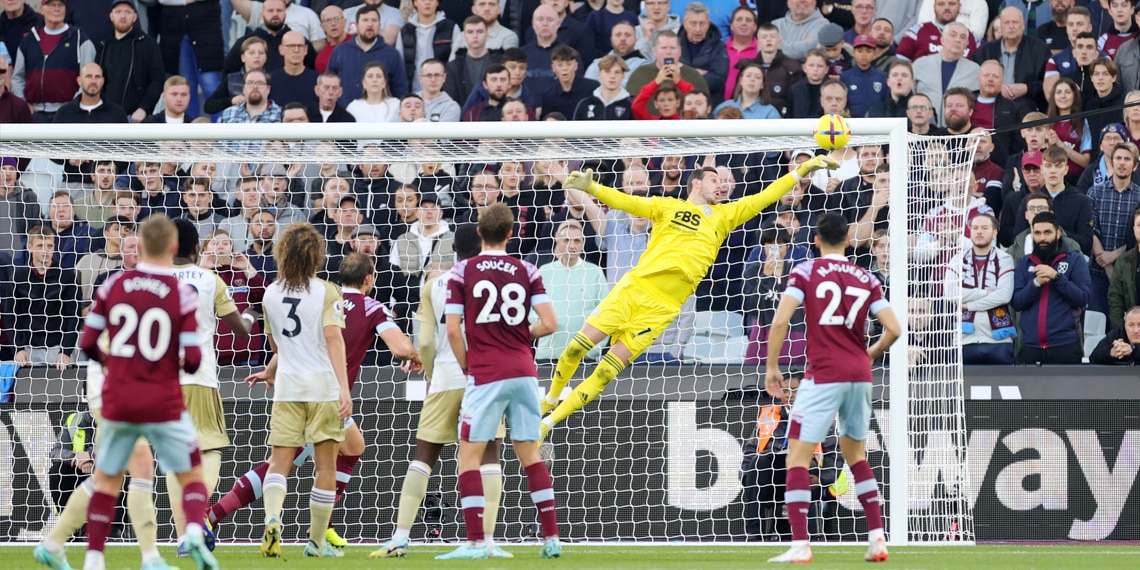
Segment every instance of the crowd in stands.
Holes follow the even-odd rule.
[[[955,144],[931,142],[913,170],[911,262],[931,266],[937,286],[911,294],[912,363],[930,358],[920,339],[935,315],[961,310],[967,363],[1132,362],[1132,341],[1140,342],[1136,243],[1140,235],[1140,186],[1136,181],[1140,96],[1140,16],[1131,0],[797,0],[757,2],[634,0],[41,0],[0,0],[0,123],[192,123],[517,121],[813,118],[829,112],[854,117],[905,117],[914,135],[983,134],[971,173],[943,167]],[[686,197],[689,171],[698,166],[718,166],[726,200],[752,194],[818,151],[760,152],[721,156],[652,156],[622,161],[386,164],[379,148],[360,140],[357,163],[239,165],[196,161],[127,163],[60,158],[58,185],[45,187],[22,157],[0,158],[0,280],[6,336],[0,359],[67,366],[84,306],[103,275],[138,260],[134,226],[152,212],[192,219],[201,230],[204,263],[220,272],[241,304],[255,305],[276,271],[271,244],[282,226],[309,220],[329,238],[325,277],[336,281],[339,260],[354,250],[375,256],[382,277],[375,292],[410,331],[424,277],[450,263],[452,230],[495,202],[507,202],[519,218],[511,251],[540,265],[571,331],[637,260],[652,230],[647,221],[609,210],[560,184],[571,170],[593,166],[605,183],[635,195]],[[888,160],[878,145],[834,150],[842,168],[804,180],[777,205],[728,237],[722,254],[679,321],[699,310],[745,314],[753,362],[792,264],[811,257],[812,221],[821,210],[840,209],[850,218],[852,252],[889,285]],[[691,329],[680,321],[643,359],[679,359]],[[248,345],[224,339],[222,362],[256,362],[263,348],[255,335]],[[555,359],[569,337],[554,334],[538,346],[538,359]],[[785,350],[790,364],[803,357],[801,326]],[[946,190],[969,177],[966,201],[945,200]],[[1090,330],[1088,315],[1102,315],[1106,330]],[[948,305],[960,292],[962,307]]]

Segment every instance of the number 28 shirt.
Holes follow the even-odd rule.
[[[489,251],[456,264],[449,275],[448,296],[445,313],[463,315],[466,331],[468,375],[479,385],[515,377],[537,377],[528,320],[531,307],[552,302],[545,290],[540,274],[535,266],[499,251]]]

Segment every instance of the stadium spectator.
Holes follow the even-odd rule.
[[[1042,87],[1045,66],[1050,56],[1048,49],[1043,42],[1036,38],[1025,36],[1025,22],[1020,11],[1013,7],[1005,7],[1000,14],[1002,37],[1001,41],[993,41],[970,53],[974,61],[979,63],[992,59],[1001,61],[1004,67],[1004,80],[1003,95],[1012,100],[1026,97],[1035,107],[1044,101],[1044,93]]]
[[[1140,30],[1134,20],[1135,12],[1132,1],[1127,0],[1108,0],[1108,12],[1112,20],[1112,26],[1098,37],[1098,49],[1110,58],[1115,58],[1121,45],[1133,38],[1137,37]]]
[[[390,236],[393,241],[397,240],[409,230],[412,224],[418,221],[419,203],[419,193],[415,184],[405,184],[397,189],[393,198],[393,205],[385,222],[392,226]]]
[[[1000,207],[1001,180],[1004,176],[1004,171],[992,158],[994,147],[989,131],[976,126],[969,134],[979,136],[978,148],[975,153],[973,166],[971,170],[977,183],[977,193],[985,196],[987,203],[996,212]]]
[[[1032,192],[1025,200],[1025,211],[1024,216],[1029,224],[1036,215],[1044,212],[1053,213],[1053,198],[1043,190]],[[1032,253],[1034,243],[1030,235],[1030,230],[1027,229],[1016,236],[1011,246],[1005,249],[1015,262],[1022,257]],[[1080,251],[1080,244],[1066,235],[1062,228],[1060,241],[1062,251]]]
[[[340,6],[329,5],[320,12],[320,26],[325,35],[326,39],[324,47],[319,49],[314,64],[314,69],[319,73],[324,73],[327,69],[333,50],[340,44],[351,40],[353,36],[348,33],[346,16]]]
[[[740,109],[745,119],[776,119],[781,118],[778,109],[770,104],[764,84],[764,76],[762,64],[755,62],[750,62],[741,66],[739,78],[731,98],[715,108],[714,114],[726,107],[734,107]]]
[[[1033,218],[1032,228],[1033,252],[1017,261],[1012,309],[1020,312],[1019,332],[1022,342],[1017,357],[1018,363],[1063,364],[1080,364],[1083,354],[1078,316],[1087,304],[1090,286],[1087,262],[1080,252],[1062,250],[1059,240],[1061,226],[1054,214],[1042,213]],[[1062,162],[1053,165],[1058,172]]]
[[[1140,186],[1133,181],[1138,165],[1138,148],[1131,143],[1120,143],[1105,157],[1111,162],[1112,178],[1088,189],[1088,198],[1091,205],[1094,231],[1089,269],[1092,287],[1087,308],[1107,315],[1109,311],[1108,298],[1109,282],[1113,272],[1113,264],[1126,249],[1133,234],[1129,227],[1134,220],[1133,212],[1140,206]]]
[[[400,100],[400,105],[398,115],[400,122],[407,123],[415,122],[423,120],[427,121],[424,109],[424,104],[423,100],[420,96],[413,93],[409,93]]]
[[[157,103],[162,92],[165,74],[158,42],[137,26],[138,16],[135,0],[115,0],[109,17],[113,25],[113,33],[98,42],[95,60],[104,71],[105,81],[103,96],[118,105],[129,114],[131,122],[140,123],[151,114]]]
[[[477,223],[479,212],[491,205],[501,201],[501,188],[499,178],[492,169],[484,169],[471,173],[468,188],[470,199],[466,208],[458,209],[453,217],[453,221],[457,226],[466,223]],[[518,242],[516,235],[512,242]]]
[[[268,52],[268,45],[262,37],[250,37],[243,40],[240,45],[242,70],[226,74],[224,80],[217,90],[207,99],[203,108],[207,113],[214,114],[219,113],[229,106],[239,104],[244,101],[243,88],[244,77],[246,73],[256,70],[264,70]]]
[[[11,73],[14,68],[14,62],[0,55],[0,124],[11,123],[29,123],[33,122],[33,116],[27,101],[13,93],[11,89]]]
[[[378,122],[395,122],[399,120],[399,99],[393,96],[389,87],[388,78],[382,63],[378,62],[370,62],[364,66],[363,84],[364,90],[362,97],[348,104],[347,111],[354,116],[357,122],[371,123]],[[365,144],[364,140],[359,144]]]
[[[323,72],[317,78],[314,90],[317,96],[316,103],[308,108],[309,122],[320,123],[332,123],[355,122],[355,117],[340,105],[339,101],[343,91],[340,77],[331,72]]]
[[[1090,67],[1091,91],[1086,87],[1082,96],[1082,108],[1087,112],[1095,112],[1086,119],[1091,133],[1100,132],[1104,125],[1114,121],[1109,113],[1124,104],[1125,92],[1122,86],[1117,83],[1118,69],[1117,64],[1107,58],[1101,57],[1096,59]]]
[[[75,269],[81,297],[85,304],[91,301],[94,292],[95,282],[99,275],[119,269],[122,265],[121,247],[123,238],[135,233],[135,223],[126,217],[113,216],[100,223],[102,229],[103,247],[81,257],[75,265]]]
[[[304,2],[305,6],[294,0],[284,0],[286,8],[284,22],[293,30],[299,33],[312,44],[313,53],[319,53],[326,45],[326,33],[320,17],[311,9],[307,6],[308,2]],[[253,27],[254,23],[262,21],[262,14],[265,9],[264,1],[246,0],[231,0],[236,16],[233,20],[235,24],[240,20],[240,28],[246,28]],[[237,30],[235,36],[244,32]],[[223,26],[229,23],[223,21]]]
[[[105,81],[102,68],[97,63],[89,63],[82,66],[78,82],[80,94],[74,100],[61,106],[54,116],[54,123],[128,123],[128,117],[121,106],[102,97]],[[70,161],[66,161],[64,170],[65,175],[70,173],[68,166],[76,166]]]
[[[818,46],[817,33],[828,22],[818,9],[816,0],[787,0],[788,11],[785,16],[772,22],[777,28],[783,41],[783,50],[786,55],[794,59],[803,59],[809,50]]]
[[[904,60],[897,60],[888,67],[886,84],[889,90],[888,95],[883,101],[872,106],[867,113],[867,117],[905,117],[909,100],[914,92],[915,82],[912,65]]]
[[[245,250],[245,256],[248,260],[250,265],[269,283],[276,279],[277,267],[273,252],[274,241],[277,230],[277,222],[274,210],[270,209],[258,209],[251,214],[247,226],[247,240],[249,245]]]
[[[974,91],[978,91],[980,65],[964,57],[966,47],[970,32],[964,25],[956,22],[946,26],[943,33],[941,50],[937,53],[921,57],[914,61],[913,68],[915,83],[915,90],[925,94],[938,105],[943,99],[944,95],[954,88],[959,87]],[[936,117],[947,118],[943,108],[939,105],[935,110]],[[945,126],[945,122],[940,122],[939,126]]]
[[[94,468],[95,420],[90,412],[71,412],[67,417],[50,454],[51,466],[48,471],[50,492],[58,513],[69,501],[72,493],[88,479]]]
[[[1130,311],[1137,305],[1138,293],[1137,285],[1140,281],[1137,275],[1138,248],[1133,245],[1117,257],[1111,274],[1107,296],[1108,309],[1106,313],[1109,329],[1119,329],[1124,326],[1125,312]],[[1140,207],[1131,213],[1133,238],[1140,234]]]
[[[23,0],[4,0],[0,5],[0,40],[4,45],[9,58],[8,65],[14,65],[16,56],[22,38],[34,28],[43,26],[43,16],[30,5]]]
[[[343,91],[339,103],[344,106],[361,97],[364,91],[362,82],[366,65],[371,62],[380,62],[384,69],[386,76],[390,79],[392,95],[398,98],[409,91],[402,56],[392,47],[379,37],[380,29],[380,16],[373,5],[365,5],[356,13],[357,32],[352,41],[347,41],[336,47],[330,59],[328,70],[338,75],[342,81]]]
[[[842,73],[853,65],[850,49],[843,39],[843,30],[838,24],[828,23],[821,28],[818,33],[819,48],[827,55],[828,75],[832,78],[838,78]]]
[[[492,64],[484,70],[482,86],[487,96],[486,100],[477,103],[468,110],[464,112],[463,121],[467,122],[484,121],[499,121],[502,117],[502,106],[508,99],[508,91],[510,79],[508,70],[500,64]]]
[[[628,10],[625,0],[604,0],[600,6],[594,8],[585,18],[585,27],[589,32],[593,40],[593,54],[607,54],[613,42],[612,30],[620,23],[629,24],[634,47],[636,43],[635,28],[639,23],[637,13]],[[589,77],[596,80],[596,77]],[[578,13],[573,14],[577,17]]]
[[[876,48],[872,66],[884,72],[888,72],[893,63],[902,59],[896,55],[893,42],[894,30],[892,22],[884,18],[878,18],[872,24],[870,36],[875,40]]]
[[[31,226],[42,224],[41,210],[38,198],[34,191],[23,187],[20,183],[20,176],[17,159],[6,157],[0,160],[0,252],[17,252],[23,249],[24,237]]]
[[[727,51],[718,28],[711,23],[708,7],[700,2],[691,2],[686,5],[681,28],[678,37],[680,43],[682,63],[696,69],[704,78],[712,100],[719,103],[725,99],[726,93],[723,88],[728,75],[729,61]]]
[[[143,123],[174,124],[188,123],[192,120],[187,112],[188,106],[191,98],[189,83],[185,78],[175,75],[165,80],[162,93],[163,111],[150,115],[142,121]]]
[[[667,67],[672,70],[674,84],[681,80],[691,84],[693,89],[709,93],[708,85],[703,76],[699,71],[687,65],[682,62],[679,38],[676,33],[669,31],[663,31],[656,34],[656,38],[653,49],[654,62],[644,64],[632,72],[626,84],[626,89],[632,94],[639,94],[645,86],[656,79],[659,84],[662,69]],[[650,111],[656,111],[651,107]]]
[[[1063,14],[1065,21],[1062,32],[1065,36],[1063,48],[1058,48],[1055,40],[1053,45],[1049,46],[1053,53],[1046,65],[1045,75],[1043,81],[1043,89],[1046,93],[1051,92],[1052,84],[1061,76],[1072,72],[1077,68],[1073,50],[1078,36],[1083,33],[1089,33],[1096,45],[1097,34],[1092,33],[1093,28],[1088,9],[1084,7],[1074,7]]]
[[[648,58],[652,52],[656,41],[656,36],[662,32],[667,31],[675,34],[679,32],[681,24],[681,19],[678,15],[670,14],[670,2],[666,0],[644,0],[644,13],[639,15],[639,24],[636,29],[637,39],[637,49]]]
[[[599,65],[602,59],[610,54],[624,60],[630,73],[648,61],[636,48],[636,38],[634,25],[627,22],[617,22],[612,26],[609,37],[611,49],[606,55],[598,58],[591,62],[585,73],[585,78],[599,80]],[[630,74],[626,73],[623,77],[621,88],[625,88]]]
[[[317,103],[317,95],[315,89],[318,73],[304,64],[309,48],[301,34],[295,31],[289,31],[284,34],[281,43],[278,48],[285,64],[280,68],[270,72],[276,99],[283,104],[296,102],[308,107]]]
[[[963,364],[1014,364],[1013,339],[1016,335],[1013,314],[1009,306],[1014,290],[1014,261],[1007,253],[996,247],[997,221],[991,214],[979,214],[969,221],[972,247],[966,250],[961,257],[951,259],[944,277],[943,294],[952,299],[961,297]]]
[[[48,0],[41,5],[44,26],[31,29],[20,41],[17,51],[13,52],[11,87],[13,93],[27,102],[34,110],[33,121],[43,123],[52,122],[55,114],[59,109],[74,98],[76,91],[75,83],[80,77],[81,67],[95,60],[96,50],[89,36],[77,27],[66,24],[67,8],[65,0]],[[66,49],[54,49],[60,45]]]
[[[296,222],[306,221],[307,217],[302,210],[293,205],[289,199],[289,171],[281,164],[263,164],[258,171],[259,183],[258,187],[261,193],[260,207],[273,210],[278,224],[284,228]]]
[[[533,91],[540,92],[546,81],[555,79],[552,69],[552,54],[555,47],[564,43],[559,33],[562,22],[555,8],[550,5],[544,4],[536,8],[532,17],[532,26],[528,36],[529,40],[520,47],[526,55],[528,65],[526,82]]]
[[[212,208],[213,196],[208,180],[201,178],[189,178],[185,180],[182,196],[184,211],[184,217],[192,222],[199,232],[199,239],[203,241],[217,230],[225,217]]]
[[[972,92],[968,88],[958,87],[950,87],[942,97],[942,108],[944,112],[944,123],[945,129],[940,130],[939,135],[963,135],[967,133],[973,128],[972,117],[976,100]]]
[[[424,194],[420,200],[416,219],[407,231],[394,240],[389,256],[389,265],[397,271],[393,278],[393,310],[403,323],[414,313],[419,303],[419,293],[423,285],[424,269],[433,261],[442,261],[451,259],[454,254],[454,233],[450,225],[442,219],[442,210],[439,205],[439,198],[433,194]]]
[[[934,108],[932,103],[928,96],[919,93],[915,93],[909,98],[907,106],[907,115],[911,133],[921,135],[930,135],[937,132],[937,128],[933,126],[934,118]]]
[[[710,103],[708,94],[700,91],[691,91],[683,95],[682,100],[682,117],[688,119],[708,119],[713,108]]]
[[[844,37],[844,41],[849,44],[853,43],[855,37],[859,35],[865,35],[872,36],[872,25],[877,7],[874,0],[851,0],[850,5],[850,10],[853,20],[853,25],[845,27]],[[834,14],[834,3],[832,11]]]
[[[853,46],[854,55],[853,66],[842,73],[841,80],[849,86],[849,108],[853,117],[863,117],[875,105],[884,101],[889,94],[881,89],[887,82],[887,74],[871,66],[875,53],[874,39],[867,35],[856,36]]]
[[[1033,110],[1032,102],[1025,98],[1009,99],[1003,94],[1004,82],[1004,68],[999,60],[988,60],[981,63],[978,73],[978,95],[971,118],[971,125],[988,129],[998,129],[993,138],[995,149],[993,154],[995,163],[1003,166],[1012,154],[1025,150],[1024,141],[1014,135],[1005,128],[1021,123],[1024,116]]]
[[[270,95],[272,86],[270,77],[264,70],[254,70],[246,73],[243,84],[243,101],[226,108],[217,122],[230,124],[249,123],[280,123],[282,108],[275,102],[270,99]]]
[[[139,215],[141,211],[141,201],[138,193],[128,190],[120,190],[115,195],[113,208],[111,214],[115,216],[120,216],[129,219],[137,224],[140,220]]]
[[[261,13],[260,25],[235,41],[235,47],[227,54],[223,68],[223,72],[228,74],[240,71],[243,67],[241,59],[241,50],[238,46],[242,45],[247,38],[257,37],[266,41],[266,61],[264,67],[265,72],[275,71],[283,67],[285,62],[280,47],[284,43],[286,33],[293,30],[286,22],[286,11],[285,0],[265,0]],[[306,46],[304,61],[305,67],[314,68],[316,52],[308,40],[303,40]]]
[[[487,38],[485,44],[489,50],[505,50],[519,47],[519,37],[515,32],[499,23],[499,17],[501,13],[500,3],[496,0],[474,0],[472,4],[471,13],[483,19],[487,27]],[[466,40],[462,34],[457,34],[453,41],[449,58],[441,58],[441,61],[446,61],[454,58],[459,49],[467,47]],[[453,14],[448,13],[453,17],[459,19],[459,13]],[[466,17],[461,21],[466,22]]]
[[[759,240],[759,245],[751,249],[746,259],[743,272],[744,284],[744,308],[752,325],[750,344],[764,344],[768,337],[769,329],[774,319],[779,299],[791,271],[794,266],[813,257],[810,249],[794,240],[792,233],[785,228],[774,225],[762,231]],[[806,332],[802,312],[792,319],[794,323],[782,350],[781,363],[786,365],[790,363],[803,364],[806,345]],[[758,363],[766,361],[766,351],[757,350]]]
[[[597,65],[599,85],[591,94],[578,102],[572,116],[574,120],[628,120],[633,118],[631,96],[622,86],[629,70],[625,60],[616,55],[610,54],[598,60]]]
[[[1080,172],[1091,162],[1092,142],[1092,135],[1088,124],[1081,114],[1082,108],[1079,87],[1071,79],[1063,78],[1054,84],[1054,90],[1050,97],[1048,116],[1057,120],[1050,123],[1050,130],[1046,132],[1046,144],[1059,146],[1066,152],[1068,167],[1066,178],[1075,183],[1079,178]],[[1076,114],[1078,118],[1074,121],[1067,116]]]
[[[167,74],[184,76],[190,84],[190,101],[187,113],[193,118],[197,118],[202,109],[202,103],[219,89],[223,79],[223,70],[228,42],[224,39],[221,24],[222,20],[220,3],[211,1],[189,3],[182,0],[159,0],[162,6],[158,29],[164,64]],[[240,46],[241,42],[237,40],[236,45]]]
[[[363,0],[363,5],[352,6],[344,10],[344,16],[349,23],[348,33],[358,35],[360,31],[360,22],[358,16],[360,12],[373,7],[378,15],[377,33],[388,46],[395,46],[401,30],[406,23],[404,15],[401,10],[386,3],[382,0]]]
[[[224,231],[232,238],[234,251],[245,251],[249,244],[247,227],[252,216],[261,209],[261,201],[260,182],[256,176],[245,176],[237,179],[234,192],[235,208],[231,210],[236,213],[222,221],[218,226],[219,230]]]
[[[539,361],[556,361],[575,333],[599,304],[609,290],[603,270],[582,257],[585,242],[582,223],[571,218],[560,223],[555,233],[554,260],[539,267],[547,292],[551,296],[555,311],[560,320],[558,331],[539,340],[534,358]]]
[[[1106,334],[1097,345],[1089,356],[1089,362],[1095,364],[1128,364],[1133,365],[1140,364],[1140,351],[1137,347],[1140,343],[1140,307],[1132,306],[1124,316],[1122,324],[1115,327]]]
[[[447,60],[451,56],[453,37],[457,35],[457,24],[439,10],[439,0],[413,0],[412,4],[414,11],[402,29],[396,47],[404,59],[404,68],[412,90],[418,91],[422,88],[417,72],[423,62],[429,59]],[[483,26],[483,35],[482,42],[485,46],[486,25],[481,18],[476,17]],[[477,72],[473,77],[479,77]]]
[[[801,62],[786,56],[780,48],[782,44],[778,29],[769,22],[760,26],[756,34],[757,38],[756,48],[757,52],[756,61],[761,64],[764,75],[764,88],[772,105],[776,107],[782,116],[789,118],[793,104],[792,100],[795,95],[792,91],[792,87],[804,79],[804,66]],[[746,61],[741,60],[734,63],[728,74],[725,94],[734,93],[736,77]],[[750,17],[738,10],[740,20],[747,22]],[[826,73],[826,66],[822,74],[815,86],[819,84]],[[733,49],[730,44],[729,52]]]
[[[646,84],[637,95],[632,104],[633,118],[640,120],[656,120],[660,119],[669,120],[681,119],[680,112],[680,105],[683,94],[691,90],[692,86],[682,79],[675,83],[669,78],[673,76],[670,72],[672,66],[667,66],[662,68],[658,79]],[[651,101],[656,110],[649,110]]]
[[[76,217],[71,196],[67,190],[59,190],[54,193],[49,203],[48,214],[48,221],[53,231],[55,256],[61,268],[72,269],[79,258],[91,251],[92,230],[85,222],[80,220]]]
[[[804,78],[790,85],[787,101],[787,112],[783,115],[788,118],[814,118],[823,114],[820,91],[828,73],[827,57],[823,50],[813,49],[806,54],[802,68]],[[844,108],[846,106],[844,97]]]
[[[266,278],[258,272],[247,255],[234,250],[233,241],[225,231],[218,230],[208,237],[202,248],[199,264],[202,268],[214,271],[223,281],[238,311],[242,313],[251,308],[257,309],[261,303],[267,283]],[[218,364],[222,366],[245,365],[256,365],[261,359],[261,349],[263,338],[260,333],[260,323],[255,322],[250,326],[249,335],[239,338],[224,321],[219,320],[214,342]]]
[[[115,185],[117,178],[116,163],[111,160],[95,160],[93,166],[93,171],[90,176],[92,190],[74,204],[77,219],[84,221],[94,230],[101,229],[105,220],[111,217],[116,193]]]
[[[740,62],[757,58],[760,54],[760,47],[758,37],[758,24],[756,12],[746,6],[740,6],[732,11],[729,27],[731,32],[725,43],[729,66],[724,89],[724,93],[732,93],[735,86],[735,82],[738,71],[737,66]],[[779,31],[769,23],[764,24],[764,33],[771,52],[778,51],[780,44]],[[771,61],[766,58],[765,62]]]
[[[456,51],[451,61],[447,63],[444,72],[445,78],[442,82],[442,90],[455,102],[466,101],[480,81],[486,68],[490,65],[502,62],[503,54],[501,50],[489,50],[486,45],[487,37],[487,26],[484,20],[478,16],[471,16],[464,22],[462,35],[465,39],[465,47]],[[440,81],[435,81],[433,87],[438,92]],[[437,63],[443,60],[436,58]]]
[[[1104,183],[1112,177],[1112,166],[1110,162],[1110,156],[1113,149],[1119,144],[1125,142],[1128,135],[1121,123],[1109,123],[1100,130],[1098,151],[1099,157],[1095,163],[1084,169],[1075,187],[1087,194],[1090,187]]]
[[[383,209],[393,207],[393,197],[401,183],[394,178],[389,170],[389,164],[384,161],[384,151],[379,145],[370,144],[363,147],[364,162],[356,164],[352,172],[353,193],[362,200],[359,204],[367,219],[373,223],[380,223],[378,216]],[[382,236],[386,243],[390,238],[385,232]],[[385,227],[380,227],[381,231],[386,231]]]
[[[72,360],[70,354],[78,339],[79,321],[79,293],[74,272],[71,268],[59,266],[56,261],[56,234],[49,226],[38,225],[30,228],[27,237],[27,260],[14,268],[11,296],[7,301],[6,322],[12,325],[9,338],[13,339],[16,349],[14,360],[21,367],[40,364],[54,365],[57,370],[64,370]]]
[[[458,122],[461,117],[460,107],[456,100],[443,89],[448,77],[445,65],[441,60],[429,59],[421,63],[419,75],[421,89],[417,94],[423,102],[425,115],[431,122]]]
[[[966,27],[968,36],[964,50],[966,57],[978,51],[979,44],[976,37],[981,35],[971,27],[971,20],[962,21],[962,3],[958,0],[935,0],[932,9],[928,12],[919,16],[919,23],[909,28],[898,27],[897,29],[905,30],[897,48],[897,53],[899,57],[915,62],[920,58],[937,53],[943,46],[944,39],[943,32],[953,23],[959,23]],[[989,12],[987,7],[984,12],[987,20]],[[974,13],[974,6],[970,7],[970,13]],[[888,13],[891,18],[896,15]],[[880,16],[885,13],[880,10]]]
[[[573,117],[578,104],[582,100],[590,96],[599,86],[599,82],[591,79],[586,79],[579,74],[579,56],[572,47],[562,45],[554,48],[551,55],[552,63],[552,69],[555,75],[555,81],[548,83],[542,93],[541,114],[560,113],[565,117]]]
[[[1064,169],[1059,174],[1050,165],[1059,162],[1065,163],[1065,151],[1054,144],[1044,151],[1041,156],[1042,164],[1041,169],[1045,179],[1045,188],[1052,196],[1055,215],[1059,226],[1065,230],[1066,234],[1081,245],[1081,251],[1087,255],[1091,255],[1094,235],[1092,208],[1088,197],[1080,192],[1074,187],[1067,185],[1064,178]],[[1016,211],[1021,220],[1015,225],[1015,234],[1028,229],[1029,224],[1024,217],[1025,207],[1024,201]]]

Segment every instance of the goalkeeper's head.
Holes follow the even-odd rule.
[[[833,212],[828,212],[820,216],[817,222],[815,242],[822,254],[834,253],[843,254],[848,244],[848,224],[846,219],[843,215]]]
[[[179,259],[187,260],[191,263],[197,263],[200,247],[198,230],[194,223],[185,218],[180,218],[173,220],[178,232],[178,249],[175,257]]]

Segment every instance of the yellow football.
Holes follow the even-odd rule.
[[[815,140],[820,147],[826,151],[830,151],[844,147],[848,142],[851,136],[851,132],[845,120],[842,116],[835,114],[829,114],[821,117],[817,122],[814,132],[814,136]]]

